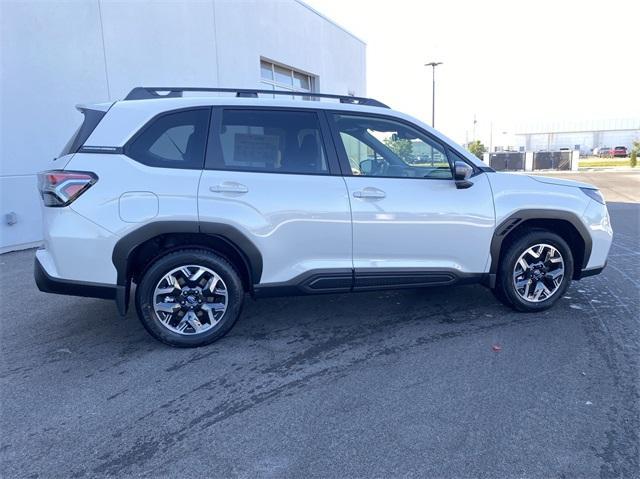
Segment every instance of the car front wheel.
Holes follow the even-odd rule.
[[[571,250],[565,240],[555,233],[543,230],[532,230],[510,244],[502,259],[499,269],[496,287],[496,295],[517,310],[527,312],[541,311],[550,308],[566,291],[570,284],[574,266]]]

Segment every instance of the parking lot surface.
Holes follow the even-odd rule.
[[[640,207],[629,179],[595,175],[576,178],[605,185],[615,234],[609,265],[601,275],[575,282],[554,309],[540,314],[518,314],[495,301],[490,291],[480,286],[306,297],[247,300],[242,317],[228,336],[211,346],[194,350],[172,349],[151,339],[132,312],[123,320],[118,318],[114,304],[102,300],[49,295],[38,292],[32,280],[33,250],[0,255],[1,328],[0,403],[1,477],[401,477],[639,477],[640,351]]]

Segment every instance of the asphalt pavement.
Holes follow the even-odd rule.
[[[111,301],[41,294],[32,282],[33,250],[0,255],[0,477],[289,477],[293,478],[410,477],[466,478],[471,477],[542,478],[639,477],[640,385],[640,208],[637,188],[627,189],[627,181],[605,175],[590,179],[578,174],[585,181],[610,185],[609,204],[615,236],[608,266],[601,275],[575,282],[554,309],[540,314],[519,314],[495,301],[490,291],[480,286],[253,300],[247,298],[243,314],[229,335],[213,345],[195,350],[174,349],[152,340],[133,313],[120,320]]]

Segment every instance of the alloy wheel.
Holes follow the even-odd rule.
[[[530,247],[521,254],[515,265],[513,273],[513,281],[517,294],[523,299],[528,302],[538,303],[547,300],[559,290],[564,276],[564,260],[558,249],[551,245],[545,243],[541,243]]]
[[[172,332],[183,335],[191,335],[203,333],[215,327],[221,320],[227,310],[228,302],[228,291],[225,283],[219,275],[209,268],[198,265],[186,265],[174,269],[161,278],[157,284],[153,294],[153,305],[155,313],[161,324]]]

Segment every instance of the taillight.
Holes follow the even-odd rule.
[[[69,205],[96,182],[98,178],[94,173],[86,172],[55,170],[38,173],[38,186],[45,206],[54,207],[63,207]]]

